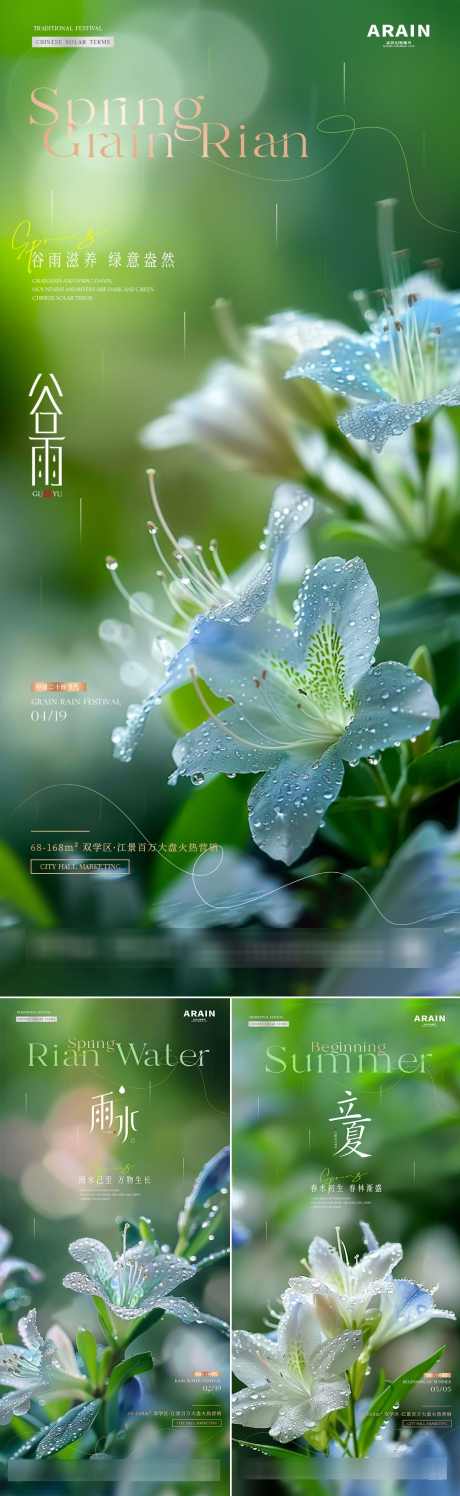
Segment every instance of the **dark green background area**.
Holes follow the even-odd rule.
[[[2,1041],[0,1068],[1,1088],[0,1123],[1,1225],[13,1234],[11,1253],[40,1267],[44,1282],[30,1285],[19,1270],[7,1282],[26,1287],[43,1335],[56,1322],[73,1337],[83,1325],[103,1344],[95,1308],[89,1295],[76,1294],[63,1286],[64,1275],[78,1268],[67,1247],[84,1235],[103,1241],[115,1257],[122,1249],[121,1220],[137,1223],[142,1214],[150,1219],[158,1241],[174,1250],[178,1239],[178,1215],[207,1159],[229,1143],[229,1005],[222,1000],[208,1018],[196,1023],[185,1015],[186,1004],[168,1000],[113,1002],[87,998],[36,1004],[2,1000],[0,1014]],[[190,1419],[192,1405],[204,1409],[215,1424],[189,1433],[189,1457],[217,1460],[219,1491],[227,1491],[226,1456],[228,1421],[228,1339],[207,1329],[183,1325],[169,1314],[136,1341],[135,1349],[154,1353],[154,1372],[144,1384],[144,1412],[128,1424],[126,1443],[111,1447],[112,1458],[126,1469],[141,1428],[157,1431],[156,1455],[166,1472],[176,1450],[170,1435],[176,1413]],[[122,1083],[126,1095],[115,1100],[138,1108],[137,1131],[125,1143],[90,1131],[90,1096],[117,1089]],[[229,1321],[228,1264],[223,1260],[204,1269],[188,1297],[221,1320]],[[171,1060],[183,1051],[209,1049],[202,1069],[178,1064],[146,1068],[121,1064],[119,1056],[101,1048],[101,1041],[120,1043],[125,1053],[131,1042],[139,1053],[143,1044],[158,1051],[161,1060],[169,1043]],[[60,1059],[70,1040],[99,1041],[100,1066],[29,1065],[29,1044],[59,1046]],[[99,1174],[117,1179],[120,1168],[129,1161],[128,1171],[142,1181],[124,1185],[124,1198],[83,1203],[81,1178]],[[213,1391],[197,1391],[185,1361],[196,1353],[199,1366],[215,1366],[220,1372]],[[53,1480],[71,1496],[73,1459],[88,1458],[75,1444],[53,1470]],[[201,1255],[227,1248],[228,1240],[226,1201],[216,1224],[214,1239]],[[2,1336],[7,1344],[17,1340],[16,1314],[7,1315],[2,1301]],[[122,1477],[100,1484],[96,1465],[89,1487],[94,1492],[120,1490]],[[0,1442],[2,1463],[15,1446],[9,1429],[3,1427]],[[54,1023],[31,1022],[32,1013],[58,1015]],[[16,1014],[26,1012],[30,1021],[16,1023]],[[101,1161],[100,1144],[104,1141],[107,1157]],[[57,1404],[53,1416],[66,1409]]]
[[[34,1004],[2,1001],[1,1128],[6,1169],[2,1182],[2,1224],[13,1232],[16,1254],[35,1262],[46,1272],[45,1315],[56,1311],[68,1298],[61,1286],[63,1274],[72,1269],[66,1246],[79,1235],[94,1235],[105,1240],[115,1256],[121,1237],[114,1218],[125,1210],[127,1217],[142,1213],[150,1216],[160,1241],[169,1241],[174,1248],[178,1213],[205,1161],[228,1142],[229,1005],[224,1000],[216,1004],[215,1017],[199,1023],[184,1017],[184,1002],[170,1000],[111,1002],[89,998],[35,1005],[36,1011],[58,1013],[58,1023],[16,1023],[16,1012],[33,1012]],[[96,1207],[97,1229],[89,1214],[52,1215],[37,1208],[35,1214],[21,1187],[22,1170],[42,1157],[46,1134],[34,1144],[32,1134],[34,1127],[50,1127],[50,1113],[54,1113],[53,1134],[49,1130],[49,1146],[55,1149],[58,1120],[53,1110],[62,1102],[61,1125],[66,1126],[65,1099],[79,1090],[96,1095],[103,1091],[117,1090],[121,1083],[126,1087],[126,1099],[139,1108],[138,1137],[125,1144],[111,1144],[111,1158],[100,1172],[109,1173],[130,1157],[133,1174],[149,1175],[152,1184],[142,1187],[140,1200]],[[130,1041],[139,1052],[143,1043],[164,1053],[167,1042],[176,1058],[180,1050],[210,1049],[202,1068],[181,1066],[138,1067],[131,1061],[124,1067],[117,1056],[101,1049],[99,1066],[75,1066],[29,1064],[29,1043],[59,1044],[61,1052],[70,1039],[119,1041],[125,1052]],[[90,1111],[75,1098],[67,1114],[82,1126]],[[18,1170],[13,1178],[7,1157],[18,1147]],[[76,1168],[77,1175],[94,1173],[89,1156],[88,1163]],[[31,1127],[29,1145],[21,1130]],[[152,1086],[150,1105],[148,1101],[148,1081]]]

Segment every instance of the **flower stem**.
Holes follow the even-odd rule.
[[[359,1459],[359,1449],[355,1407],[355,1401],[352,1378],[350,1374],[347,1372],[350,1388],[350,1403],[351,1425],[351,1430],[353,1446],[353,1450],[355,1458]]]
[[[429,421],[423,420],[413,425],[413,435],[415,452],[424,490],[426,489],[426,483],[431,455],[431,427]]]
[[[345,1453],[349,1454],[348,1445],[351,1431],[348,1432],[348,1435],[346,1440],[342,1438],[339,1434],[335,1429],[334,1436],[335,1441],[339,1443]]]
[[[380,791],[384,796],[387,803],[392,809],[396,808],[395,800],[385,773],[380,763],[374,764],[367,760],[369,766],[378,785]]]

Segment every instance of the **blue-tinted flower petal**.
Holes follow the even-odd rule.
[[[227,1336],[229,1335],[229,1325],[223,1320],[213,1315],[206,1313],[190,1301],[177,1298],[175,1294],[156,1301],[157,1306],[162,1308],[165,1313],[171,1314],[186,1324],[206,1325],[219,1331]],[[146,1300],[145,1308],[149,1307]]]
[[[30,1403],[30,1396],[27,1392],[13,1391],[8,1393],[0,1399],[0,1425],[4,1425],[10,1421],[12,1417],[27,1413]]]
[[[404,1488],[405,1496],[438,1496],[438,1491],[444,1496],[456,1496],[454,1482],[449,1479],[446,1447],[436,1434],[429,1430],[420,1430],[413,1435],[402,1457],[403,1463],[400,1468],[402,1475],[409,1477]]]
[[[304,655],[308,653],[308,646],[313,636],[317,635],[323,625],[329,625],[339,637],[343,650],[344,679],[343,684],[347,694],[364,673],[372,660],[378,639],[379,623],[379,605],[377,591],[364,563],[359,557],[346,561],[338,557],[329,557],[320,561],[306,577],[299,591],[296,607],[297,611],[295,632]]]
[[[378,1241],[368,1222],[360,1221],[360,1226],[362,1233],[365,1246],[368,1252],[372,1252],[378,1249],[379,1245]],[[401,1258],[402,1256],[402,1248],[401,1250]]]
[[[219,713],[219,720],[206,722],[179,739],[173,750],[173,757],[177,768],[170,782],[175,783],[179,774],[197,778],[200,783],[218,773],[258,773],[278,762],[283,751],[264,747],[264,737],[269,733],[272,742],[273,725],[270,718],[260,711],[260,727],[258,723],[256,708],[251,709],[251,719],[247,719],[239,707],[234,706]]]
[[[164,681],[158,689],[150,695],[146,702],[141,705],[150,711],[163,697],[181,686],[190,682],[190,674],[194,661],[193,649],[190,639],[172,658],[166,668]]]
[[[0,1287],[3,1287],[8,1278],[21,1271],[30,1281],[37,1282],[41,1281],[44,1275],[38,1268],[24,1260],[16,1257],[4,1257],[0,1262]]]
[[[195,637],[193,647],[196,668],[201,678],[206,681],[216,696],[227,698],[232,697],[240,704],[242,710],[250,706],[258,706],[260,699],[260,679],[262,670],[267,667],[270,659],[285,660],[300,669],[302,665],[302,656],[298,643],[292,630],[278,623],[268,615],[257,615],[247,626],[241,627],[222,620],[209,620]]]
[[[248,1227],[247,1227],[233,1215],[232,1220],[232,1240],[231,1244],[233,1249],[246,1245],[251,1238],[251,1232]]]
[[[312,516],[315,501],[302,486],[287,482],[276,486],[268,521],[266,546],[270,557],[273,561],[273,584],[276,581],[291,538],[299,532]]]
[[[430,335],[437,327],[442,359],[450,351],[456,364],[460,361],[460,304],[443,297],[425,297],[419,299],[410,310],[403,315],[401,320],[405,326],[415,319],[421,339]]]
[[[344,772],[339,752],[334,747],[325,752],[315,768],[299,758],[286,757],[254,786],[249,797],[248,805],[250,829],[255,842],[270,856],[290,864],[296,860],[310,843],[323,819],[328,808],[340,792]]]
[[[239,926],[256,917],[272,927],[286,928],[295,922],[303,908],[302,900],[295,890],[281,886],[278,875],[273,876],[257,863],[255,858],[236,853],[226,846],[219,852],[208,851],[197,858],[192,869],[183,872],[169,884],[153,906],[152,915],[153,920],[176,930],[190,931],[217,926]]]
[[[232,690],[250,670],[249,651],[254,652],[253,670],[260,664],[260,652],[270,635],[275,641],[279,627],[274,620],[264,619],[258,627],[255,621],[253,633],[245,632],[239,641],[234,631],[237,627],[252,624],[268,602],[273,584],[273,564],[267,561],[239,590],[237,595],[220,607],[197,616],[193,623],[187,643],[174,655],[166,671],[164,683],[141,706],[146,715],[158,701],[171,691],[191,680],[193,670],[197,671],[220,697],[232,694]],[[225,663],[236,660],[236,676],[230,663],[230,676],[224,673]],[[289,631],[285,630],[288,642],[293,639]]]
[[[432,415],[435,410],[443,406],[460,406],[460,385],[447,386],[435,396],[416,402],[403,404],[393,400],[385,406],[378,404],[358,404],[338,417],[338,425],[345,435],[371,442],[379,452],[389,438],[403,434],[409,427]]]
[[[209,1196],[228,1186],[229,1182],[230,1158],[230,1150],[228,1146],[224,1146],[221,1150],[206,1162],[196,1179],[191,1193],[186,1202],[189,1209],[207,1200]]]
[[[378,1324],[370,1339],[369,1345],[373,1347],[382,1345],[435,1318],[443,1318],[455,1320],[455,1314],[451,1311],[439,1309],[435,1306],[431,1293],[412,1281],[398,1278],[385,1285],[380,1302],[381,1316]]]
[[[431,721],[439,716],[439,708],[430,685],[406,666],[395,662],[385,662],[369,671],[355,688],[355,712],[354,719],[344,733],[340,743],[340,750],[344,759],[352,762],[410,738],[415,737],[426,731]]]
[[[378,378],[378,366],[375,353],[370,340],[366,337],[351,337],[347,338],[338,338],[331,344],[324,347],[315,355],[311,354],[303,355],[286,374],[286,379],[303,377],[314,381],[339,394],[365,399],[387,401],[391,398],[386,390],[381,387]]]
[[[149,693],[142,702],[131,705],[128,709],[125,725],[114,728],[112,735],[114,756],[124,763],[130,763],[142,737],[147,720],[152,711],[166,695],[185,684],[189,684],[194,663],[194,657],[191,645],[188,641],[172,658],[166,669],[165,678],[161,685]]]
[[[350,932],[354,955],[347,956],[347,938],[338,953],[336,966],[325,973],[320,990],[329,995],[414,996],[453,995],[459,991],[460,972],[459,920],[460,916],[460,836],[458,828],[449,833],[434,823],[426,823],[415,831],[395,855],[373,893],[373,903],[367,899]],[[383,966],[380,953],[383,941],[387,958]],[[356,959],[356,950],[362,952],[358,965]]]
[[[71,1242],[68,1249],[71,1256],[85,1267],[88,1273],[98,1277],[102,1281],[108,1281],[113,1273],[114,1265],[114,1260],[110,1251],[103,1242],[98,1239],[84,1237]]]

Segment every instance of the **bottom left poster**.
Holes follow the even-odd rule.
[[[72,1496],[84,1487],[112,1496],[144,1496],[180,1485],[180,1491],[228,1493],[229,1306],[228,1293],[229,1139],[229,1003],[222,999],[212,1008],[178,999],[11,999],[0,1001],[0,1197],[0,1478],[2,1488],[19,1483],[24,1491],[37,1485]]]

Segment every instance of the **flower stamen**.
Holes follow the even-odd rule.
[[[112,556],[106,558],[106,567],[109,572],[118,591],[121,595],[131,611],[162,630],[166,630],[172,635],[181,639],[183,638],[182,631],[160,619],[143,607],[136,598],[131,595],[119,576],[118,567],[118,563]]]

